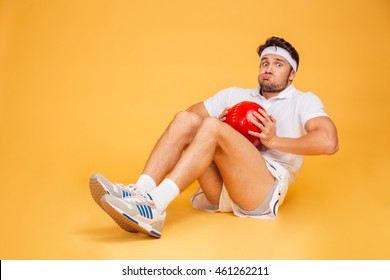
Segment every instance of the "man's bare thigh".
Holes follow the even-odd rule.
[[[260,205],[272,189],[274,182],[274,178],[268,169],[264,158],[254,145],[228,125],[224,123],[221,123],[220,137],[215,155],[214,160],[222,176],[224,184],[234,202],[243,209],[250,210],[254,209]]]

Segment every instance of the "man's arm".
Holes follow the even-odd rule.
[[[209,117],[208,111],[206,109],[203,102],[199,102],[189,107],[186,111],[191,112],[197,114],[203,118]]]
[[[317,117],[309,120],[305,125],[305,129],[307,132],[307,134],[299,138],[288,138],[278,137],[270,144],[269,148],[284,152],[302,155],[320,155],[322,154],[329,155],[333,154],[337,152],[339,148],[338,141],[337,130],[333,122],[330,118],[326,117]]]

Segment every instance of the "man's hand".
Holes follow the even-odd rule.
[[[229,110],[230,110],[230,106],[229,108],[226,108],[218,117],[219,120],[223,122],[226,120],[226,116]]]
[[[276,129],[276,121],[272,116],[267,114],[266,110],[259,109],[258,112],[254,112],[253,114],[256,118],[257,119],[252,119],[251,122],[253,124],[261,130],[261,133],[250,131],[248,133],[253,136],[259,137],[263,145],[267,146],[265,147],[269,147],[277,140]]]

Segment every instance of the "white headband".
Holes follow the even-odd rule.
[[[292,67],[295,72],[297,71],[297,63],[291,56],[287,50],[283,48],[275,46],[271,46],[266,48],[261,52],[260,59],[261,60],[263,56],[269,54],[273,54],[278,55],[286,59]]]

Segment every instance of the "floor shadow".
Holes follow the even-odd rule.
[[[148,241],[157,240],[157,238],[151,237],[142,233],[132,233],[125,231],[117,226],[113,225],[112,226],[98,227],[91,227],[79,229],[74,231],[74,234],[86,239],[90,241],[101,243],[127,243],[144,241]]]

